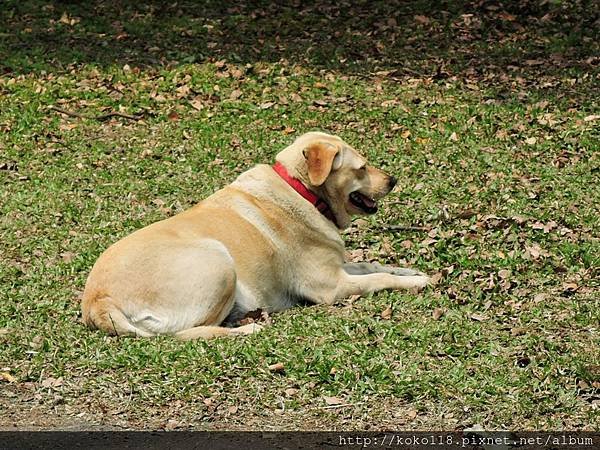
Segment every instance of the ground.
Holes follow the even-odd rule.
[[[599,82],[598,11],[587,2],[363,2],[360,6],[334,2],[246,2],[241,7],[222,2],[57,2],[7,0],[0,12],[0,406],[0,429],[390,430],[460,430],[477,425],[489,429],[600,429],[600,283]],[[170,338],[120,339],[86,329],[80,322],[80,297],[88,272],[104,248],[138,228],[188,208],[257,162],[272,162],[275,154],[300,134],[311,129],[336,133],[400,180],[376,216],[357,219],[344,234],[350,260],[407,265],[432,274],[435,284],[421,293],[388,293],[342,300],[337,305],[304,307],[270,315],[266,329],[254,336],[181,343]]]

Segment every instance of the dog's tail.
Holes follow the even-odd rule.
[[[119,307],[117,302],[109,296],[101,297],[84,297],[82,304],[82,319],[85,324],[93,329],[100,329],[112,335],[121,336],[137,336],[146,337],[155,336],[155,334],[141,329],[132,324],[127,317]]]

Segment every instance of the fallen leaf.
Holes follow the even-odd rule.
[[[414,19],[417,23],[425,25],[430,23],[430,18],[426,16],[420,15],[416,15],[415,14]]]
[[[268,370],[271,372],[278,373],[283,373],[285,370],[284,364],[282,363],[276,363],[268,366]]]
[[[234,89],[230,94],[229,98],[232,100],[236,100],[241,97],[243,93],[241,90],[237,89]]]
[[[600,119],[600,115],[591,115],[584,117],[583,121],[588,122],[594,121]]]
[[[405,240],[400,243],[401,247],[408,249],[413,247],[413,245],[412,241],[408,240]]]
[[[197,97],[189,102],[191,106],[195,109],[199,111],[203,109],[204,107],[203,101],[198,97]]]
[[[511,335],[514,336],[518,336],[526,334],[527,330],[527,328],[525,327],[515,327],[511,329]]]
[[[472,320],[479,321],[485,321],[489,319],[487,316],[480,314],[476,313],[472,313],[470,317]]]
[[[164,429],[167,431],[171,431],[181,427],[182,426],[180,422],[176,420],[170,418],[164,426]]]
[[[175,111],[171,111],[167,116],[170,121],[178,121],[180,118],[179,114]]]
[[[579,288],[579,287],[576,283],[570,282],[565,282],[562,287],[563,291],[563,296],[569,296],[574,294]]]
[[[264,110],[267,109],[268,109],[275,105],[275,102],[265,102],[261,104],[260,103],[259,108]]]
[[[416,410],[412,409],[410,410],[409,410],[407,414],[410,419],[415,419],[417,417],[418,413]]]
[[[63,382],[63,378],[61,377],[57,379],[52,377],[51,377],[44,379],[41,384],[43,388],[56,388],[62,386]]]
[[[444,312],[444,310],[440,308],[435,308],[432,313],[432,316],[434,320],[438,320],[443,316]]]
[[[505,12],[500,12],[498,15],[498,17],[504,20],[508,21],[512,21],[516,20],[516,16]]]
[[[524,140],[528,145],[532,145],[536,144],[537,140],[537,138],[535,137],[530,137]]]
[[[541,248],[536,244],[535,244],[531,246],[525,246],[526,253],[526,257],[529,256],[533,259],[536,260],[540,257],[541,253]]]
[[[238,409],[238,407],[234,405],[228,408],[228,412],[231,414],[233,414],[237,413]]]
[[[392,314],[392,310],[391,306],[388,306],[381,314],[381,318],[384,320],[388,320],[391,318]]]
[[[435,285],[439,283],[443,276],[443,273],[441,272],[437,272],[431,276],[430,279],[430,283],[433,285]]]
[[[76,255],[72,252],[64,252],[60,254],[60,255],[64,263],[71,263],[74,259]]]
[[[337,397],[332,397],[324,396],[323,398],[326,404],[331,406],[336,405],[340,405],[344,403],[343,400]]]
[[[544,60],[538,60],[540,59],[534,60],[530,59],[524,61],[525,65],[532,66],[542,65],[544,64]]]
[[[360,299],[360,294],[353,294],[355,295],[351,295],[348,299],[349,303],[353,303],[359,299]]]
[[[401,133],[401,137],[404,139],[410,138],[411,134],[410,130],[405,130]]]
[[[292,396],[296,395],[298,393],[298,389],[292,388],[288,388],[284,391],[286,395],[291,397]]]
[[[507,279],[510,277],[511,273],[511,271],[506,269],[503,269],[498,271],[498,276],[502,279]]]
[[[450,136],[449,138],[450,140],[455,142],[459,140],[458,136],[456,132],[453,132]]]
[[[0,381],[5,381],[9,383],[13,383],[17,381],[17,379],[9,373],[7,372],[0,372]]]

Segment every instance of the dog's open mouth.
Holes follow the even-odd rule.
[[[353,191],[355,192],[350,193],[349,198],[351,204],[368,214],[374,214],[377,210],[377,205],[375,200],[363,194],[358,191]]]

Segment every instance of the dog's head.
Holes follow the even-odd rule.
[[[389,193],[396,184],[396,178],[385,173],[379,169],[370,166],[364,157],[338,137],[323,133],[311,132],[301,136],[291,145],[278,154],[276,159],[285,166],[290,174],[304,183],[308,189],[314,192],[327,202],[336,218],[338,226],[342,229],[348,227],[352,215],[374,214],[377,210],[377,200]]]

